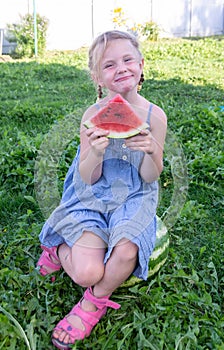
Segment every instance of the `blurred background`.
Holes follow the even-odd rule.
[[[49,21],[47,33],[47,50],[71,50],[88,45],[96,35],[103,31],[115,28],[126,29],[135,31],[139,24],[143,24],[152,21],[156,23],[160,29],[160,36],[167,37],[181,37],[206,36],[224,34],[224,0],[139,0],[134,2],[125,0],[84,0],[80,1],[68,0],[0,0],[0,13],[1,49],[3,54],[9,54],[13,44],[8,42],[5,33],[7,24],[15,24],[20,21],[20,17],[28,13],[32,14],[35,12],[46,17]]]

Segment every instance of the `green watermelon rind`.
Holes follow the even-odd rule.
[[[149,126],[148,123],[144,122],[143,122],[141,126],[135,129],[130,129],[130,131],[126,132],[120,132],[110,131],[110,132],[107,136],[108,138],[121,139],[128,138],[136,135],[140,133],[141,131],[146,129],[150,127]],[[84,126],[87,128],[90,128],[96,126],[89,120],[88,120],[84,122]],[[100,127],[99,128],[100,130]]]
[[[169,247],[170,242],[169,235],[168,231],[160,218],[157,217],[157,227],[156,240],[155,247],[150,258],[148,272],[148,278],[152,278],[160,269],[166,262],[168,257]],[[122,288],[131,287],[143,281],[143,280],[139,279],[139,278],[132,275],[132,276],[121,285]]]

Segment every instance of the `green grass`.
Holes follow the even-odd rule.
[[[119,311],[110,309],[106,317],[98,324],[89,338],[76,343],[74,349],[116,350],[120,349],[185,350],[224,350],[224,243],[223,220],[223,127],[224,83],[223,79],[224,59],[224,37],[213,38],[164,40],[154,43],[144,43],[143,48],[145,59],[145,80],[141,94],[151,101],[163,107],[168,117],[169,130],[173,133],[184,154],[183,162],[186,166],[189,188],[183,208],[169,229],[171,241],[167,263],[154,278],[130,288],[118,289],[112,298],[123,305]],[[83,110],[96,99],[95,88],[89,78],[86,48],[72,52],[52,52],[42,59],[14,61],[0,64],[0,118],[1,122],[0,135],[0,209],[1,255],[0,278],[1,287],[0,294],[1,303],[0,312],[0,349],[33,350],[52,349],[50,337],[53,327],[71,308],[81,296],[83,290],[72,282],[62,271],[57,274],[56,282],[52,284],[50,277],[42,278],[35,269],[40,251],[38,236],[47,214],[39,209],[44,187],[35,187],[35,165],[41,165],[46,170],[40,160],[50,155],[44,151],[43,145],[47,144],[56,149],[62,147],[62,153],[52,155],[52,168],[48,169],[51,177],[56,175],[58,193],[50,200],[55,206],[61,192],[64,176],[74,156],[78,141],[78,125]],[[161,194],[158,215],[164,218],[172,200],[173,206],[178,205],[179,197],[172,198],[175,179],[172,175],[172,166],[169,153],[176,152],[175,145],[168,143],[164,156],[165,168],[160,180]],[[69,131],[68,137],[59,146],[53,132],[62,126],[65,135]],[[71,130],[66,129],[64,118],[73,114],[75,118]]]

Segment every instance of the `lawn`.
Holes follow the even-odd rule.
[[[160,179],[160,199],[158,214],[169,228],[170,242],[168,259],[157,275],[147,281],[130,287],[120,288],[113,294],[113,300],[122,304],[122,308],[117,311],[110,309],[106,317],[98,324],[89,338],[76,343],[73,349],[116,350],[185,350],[224,350],[224,246],[223,217],[223,150],[224,82],[223,78],[224,64],[224,37],[211,38],[161,40],[155,43],[145,42],[142,47],[145,59],[145,80],[141,94],[164,109],[168,117],[168,133],[164,159],[164,170]],[[74,52],[49,52],[44,58],[17,60],[0,63],[0,119],[1,123],[0,136],[0,213],[1,252],[0,281],[1,285],[0,296],[0,349],[21,350],[49,350],[53,348],[50,340],[53,327],[71,308],[81,298],[82,288],[74,285],[65,273],[59,271],[53,284],[50,277],[42,278],[35,269],[40,251],[38,235],[46,218],[59,201],[65,174],[75,154],[79,140],[78,131],[80,118],[85,108],[96,100],[96,90],[89,77],[87,66],[87,49],[83,48]],[[178,164],[174,163],[177,158],[181,160]]]

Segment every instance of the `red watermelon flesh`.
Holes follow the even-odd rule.
[[[141,120],[131,106],[121,95],[118,94],[106,104],[106,106],[101,109],[92,117],[83,124],[88,128],[95,126],[101,129],[110,131],[108,137],[113,138],[126,138],[138,134],[140,131],[149,127],[149,125]]]

